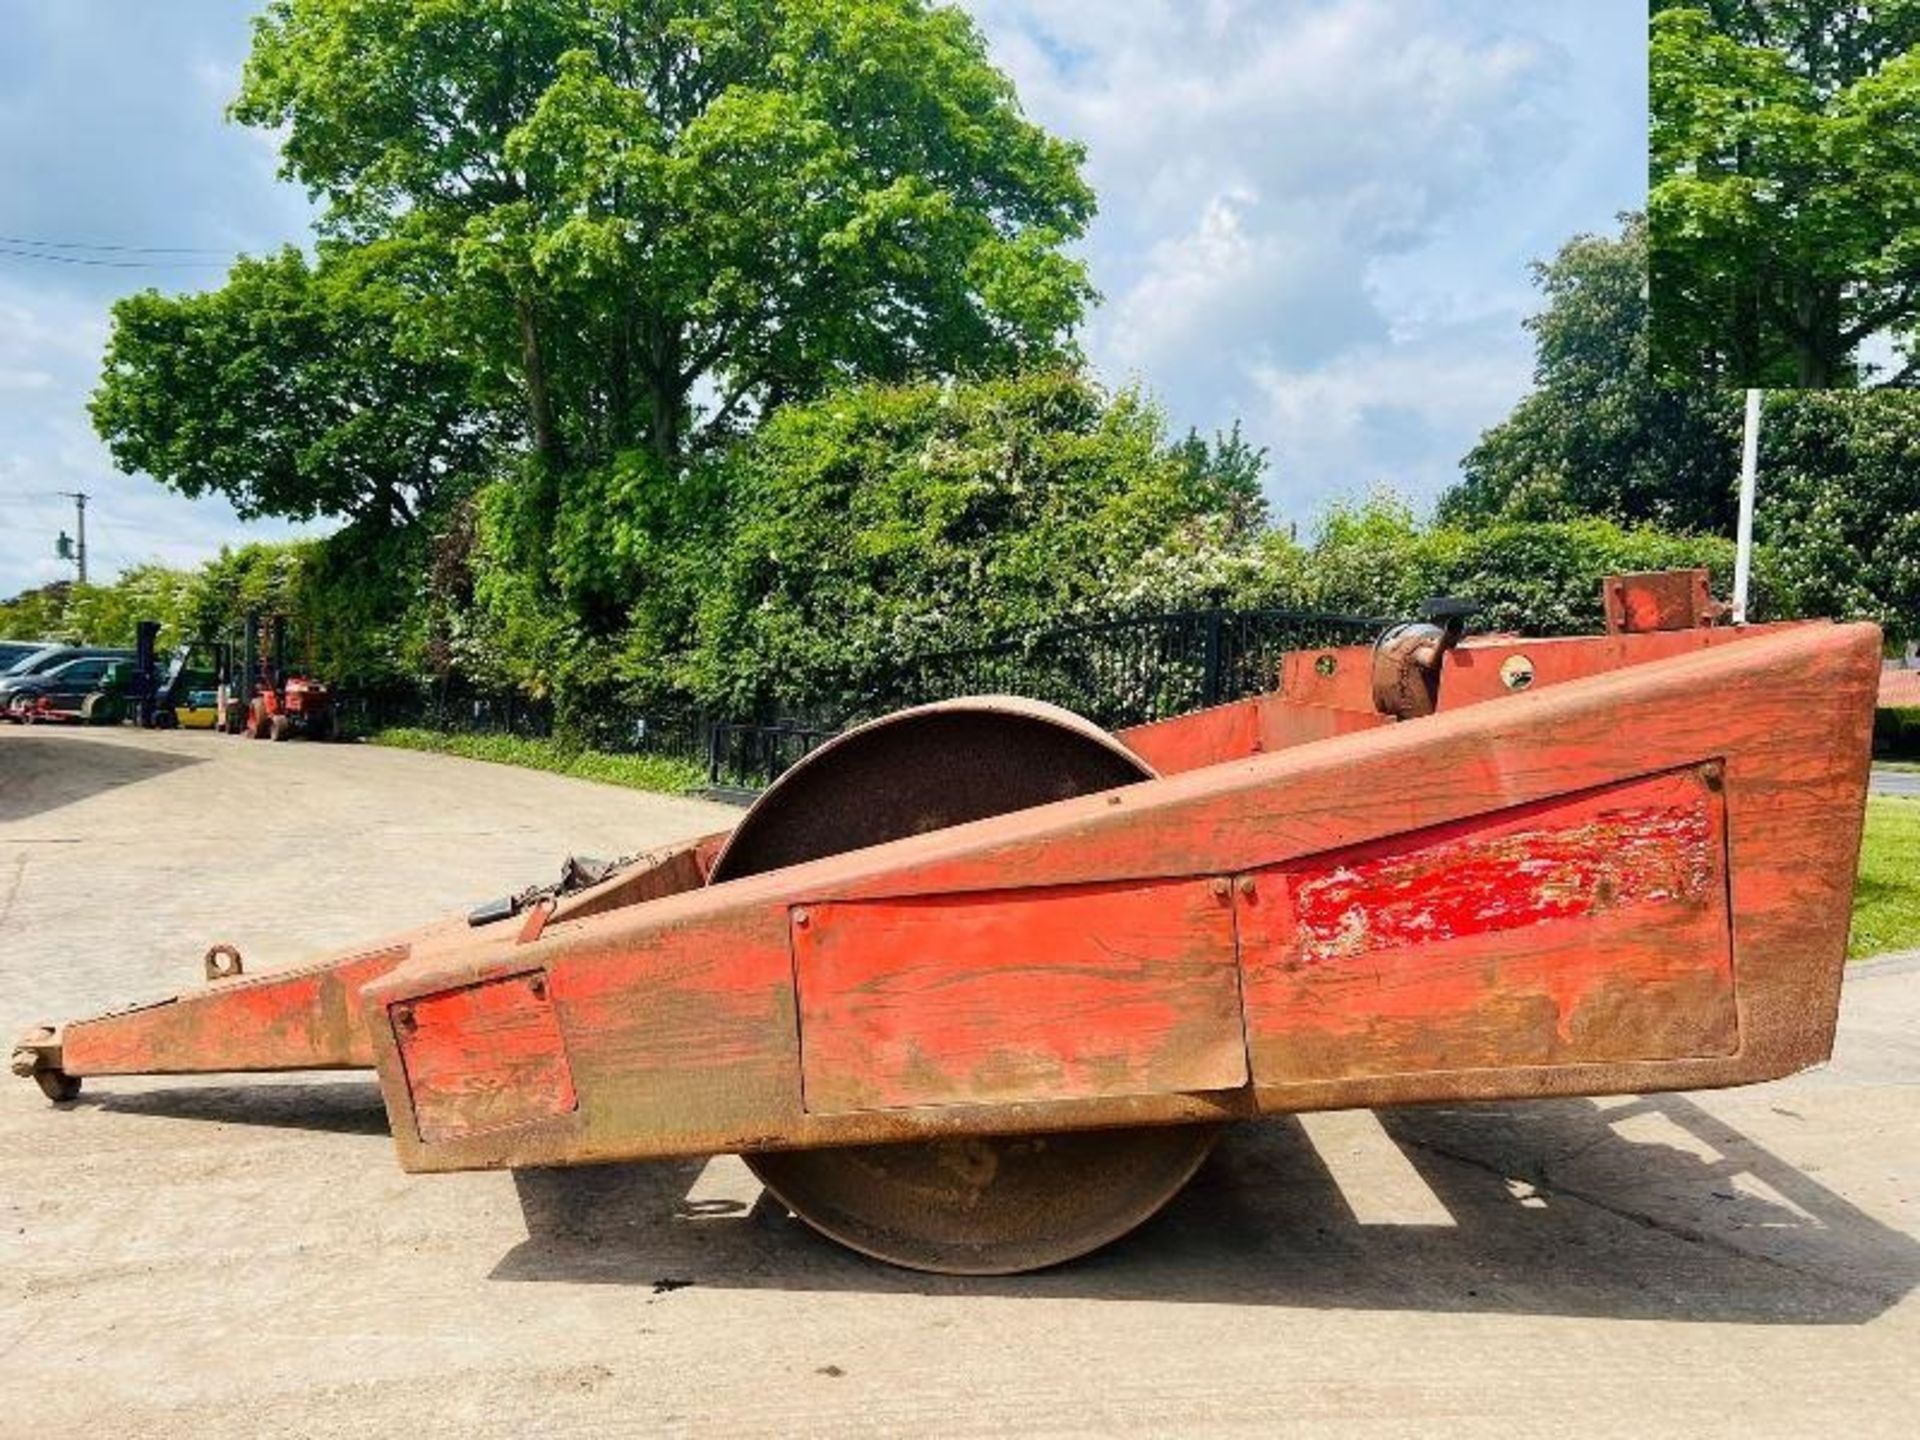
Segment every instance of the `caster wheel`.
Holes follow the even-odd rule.
[[[57,1069],[35,1071],[34,1079],[48,1100],[57,1103],[67,1103],[78,1097],[82,1087],[81,1078]]]

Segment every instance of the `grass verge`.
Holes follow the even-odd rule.
[[[1869,796],[1849,943],[1849,958],[1863,958],[1888,952],[1920,948],[1920,799],[1892,796]]]
[[[389,727],[367,737],[371,743],[405,749],[454,755],[464,758],[535,769],[635,789],[668,794],[686,794],[705,783],[705,770],[690,762],[657,756],[612,754],[568,747],[549,740],[527,738],[504,734],[459,734],[404,727]]]

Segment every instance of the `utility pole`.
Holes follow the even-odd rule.
[[[1732,605],[1734,624],[1746,624],[1747,618],[1753,545],[1753,530],[1761,415],[1762,392],[1758,389],[1748,389],[1746,397],[1746,412],[1736,540],[1736,564]]]
[[[76,503],[76,533],[73,557],[76,563],[78,584],[84,585],[88,582],[85,520],[86,506],[89,496],[84,492],[56,492],[65,497],[74,499]]]

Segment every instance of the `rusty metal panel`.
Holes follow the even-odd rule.
[[[809,1113],[832,1113],[913,1106],[1076,1099],[1234,1088],[1248,1079],[1234,960],[1232,911],[1224,882],[1182,880],[818,904],[794,909],[792,936],[799,997],[804,1101]]]
[[[1726,874],[1725,823],[1718,766],[1703,765],[1509,810],[1268,870],[1239,899],[1250,1043],[1257,1082],[1335,1080],[1408,1072],[1729,1055],[1737,1042]]]
[[[518,1126],[572,1112],[577,1102],[572,1076],[544,974],[536,970],[429,995],[392,1007],[389,1014],[420,1137],[425,1142]]]
[[[373,1050],[361,1021],[357,996],[362,986],[388,973],[409,957],[411,946],[403,943],[302,966],[222,981],[207,989],[68,1026],[65,1033],[64,1064],[71,1074],[180,1073],[364,1067],[373,1064]]]
[[[1707,569],[1670,570],[1609,576],[1602,586],[1608,633],[1612,634],[1660,632],[1692,629],[1712,625],[1722,611],[1711,598]]]
[[[1742,644],[1818,622],[1793,621],[1740,627],[1720,626],[1609,635],[1526,638],[1507,636],[1470,637],[1443,656],[1438,709],[1443,712],[1562,684],[1704,650]]]
[[[1264,695],[1120,731],[1116,737],[1163,776],[1390,724],[1390,718],[1376,712],[1341,709],[1328,705],[1300,702],[1281,695]]]

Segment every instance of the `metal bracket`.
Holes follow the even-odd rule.
[[[204,958],[205,978],[210,982],[238,978],[245,972],[242,957],[236,946],[223,942],[208,948]]]
[[[80,1078],[69,1076],[63,1069],[63,1042],[61,1029],[56,1026],[42,1025],[29,1028],[18,1040],[11,1056],[10,1067],[14,1076],[33,1079],[50,1101],[69,1102],[79,1094]]]
[[[516,943],[521,944],[529,943],[539,938],[559,903],[555,897],[549,896],[542,899],[527,912],[527,917],[517,938]]]
[[[1458,644],[1464,634],[1466,622],[1479,614],[1482,608],[1478,602],[1468,598],[1452,596],[1433,596],[1421,603],[1420,612],[1422,619],[1439,624],[1442,634],[1440,649],[1441,654]]]

